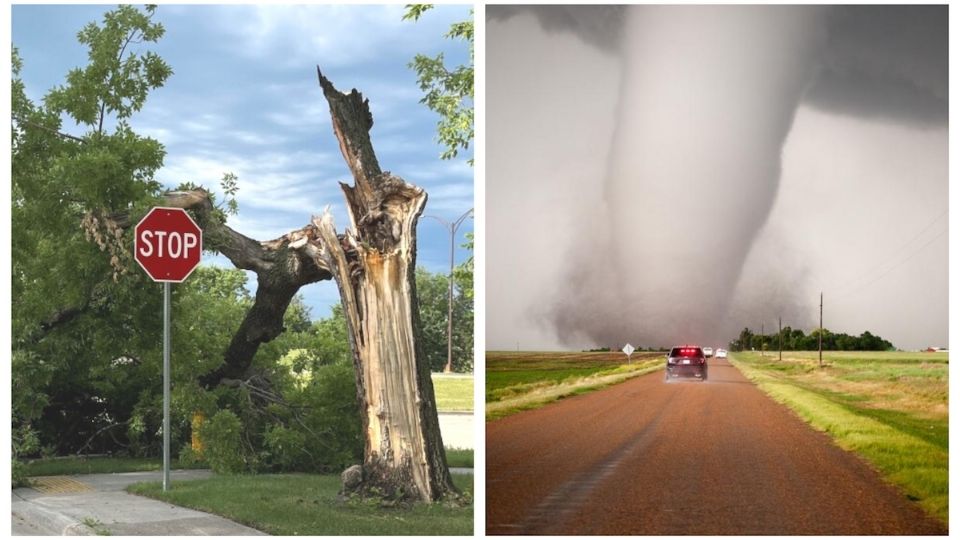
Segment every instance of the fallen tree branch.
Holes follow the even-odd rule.
[[[80,455],[83,451],[90,446],[94,439],[104,432],[112,429],[119,426],[128,425],[130,421],[128,418],[128,420],[111,424],[100,429],[96,432],[88,439],[84,445],[77,450],[76,455]],[[114,438],[115,442],[117,440]]]

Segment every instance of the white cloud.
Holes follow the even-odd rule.
[[[270,122],[284,129],[299,132],[309,132],[314,133],[329,132],[330,120],[329,110],[325,102],[300,103],[285,109],[278,108],[265,113],[264,117]]]
[[[258,241],[267,241],[275,239],[290,231],[303,227],[309,222],[309,216],[301,216],[299,221],[296,216],[291,215],[285,219],[265,219],[266,216],[242,211],[237,215],[228,216],[227,224],[234,230],[248,237]]]
[[[231,172],[238,176],[238,188],[237,199],[241,209],[261,209],[278,210],[308,216],[321,210],[323,206],[340,197],[335,177],[316,170],[328,168],[332,161],[331,156],[321,153],[312,154],[303,152],[279,153],[264,152],[243,156],[226,151],[173,155],[167,159],[167,164],[157,174],[159,180],[171,186],[187,181],[204,185],[222,198],[219,182],[225,172]]]
[[[452,216],[461,214],[467,210],[474,207],[474,201],[473,186],[469,184],[444,184],[431,187],[427,189],[428,195],[428,201],[425,211],[429,213],[439,214],[439,216],[448,219]]]
[[[242,54],[255,59],[269,58],[283,66],[314,63],[330,68],[374,59],[381,55],[385,40],[395,41],[402,26],[411,24],[402,21],[403,6],[398,4],[382,6],[304,5],[293,6],[261,5],[236,6],[226,10],[226,16],[222,19],[224,31],[237,37]]]

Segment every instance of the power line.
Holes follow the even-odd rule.
[[[878,281],[897,268],[917,255],[934,242],[948,232],[948,229],[942,231],[909,255],[898,262],[872,280],[838,295],[840,297],[845,297],[864,288],[865,287]]]
[[[881,271],[886,274],[890,269],[884,270],[884,266],[893,260],[925,233],[936,223],[947,214],[949,209],[945,209],[911,238],[889,254],[886,259],[879,265],[872,266],[864,272],[852,279],[848,280],[837,289],[835,294],[843,295],[850,291],[852,286],[858,288],[857,283],[867,278],[872,274]],[[898,261],[897,265],[901,264]]]

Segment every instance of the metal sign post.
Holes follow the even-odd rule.
[[[164,282],[163,335],[163,491],[168,491],[170,484],[170,282]]]
[[[163,491],[170,490],[170,402],[171,374],[170,351],[170,315],[171,311],[170,282],[183,282],[200,262],[202,250],[202,231],[185,210],[177,208],[154,207],[135,227],[134,258],[154,281],[163,282],[163,428]]]

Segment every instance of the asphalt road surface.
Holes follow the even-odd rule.
[[[661,371],[592,393],[570,398],[548,406],[486,423],[487,485],[487,534],[670,535],[809,535],[947,534],[946,528],[885,482],[862,459],[835,446],[827,435],[814,431],[781,405],[771,400],[724,360],[710,359],[709,381],[665,382]]]

